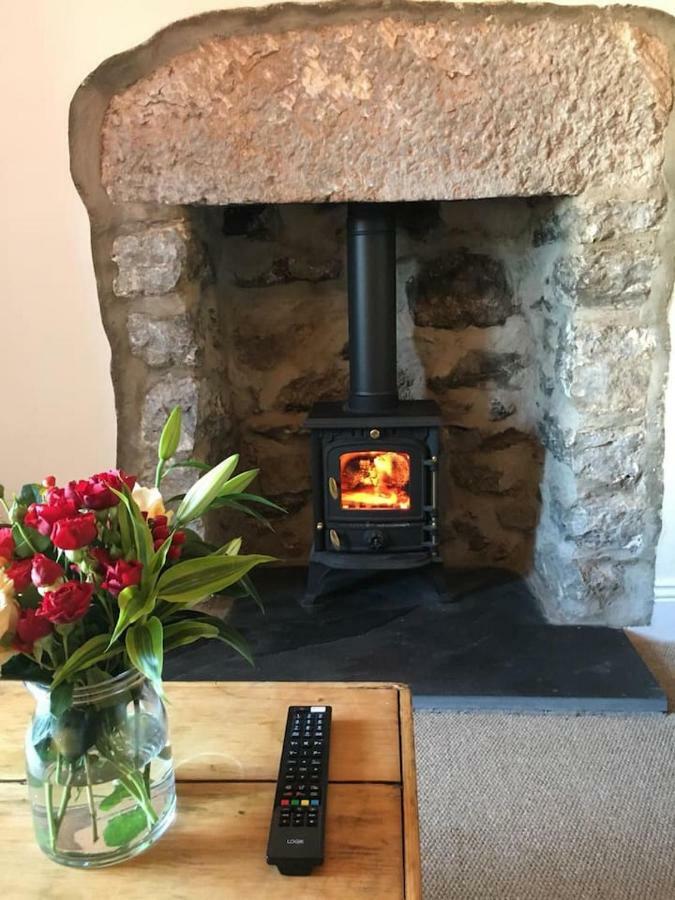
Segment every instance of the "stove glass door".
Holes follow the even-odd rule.
[[[340,506],[341,510],[409,510],[411,506],[411,455],[405,451],[366,449],[339,454],[339,489]]]

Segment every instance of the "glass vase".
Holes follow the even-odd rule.
[[[26,737],[26,769],[35,831],[39,847],[57,863],[86,869],[117,864],[147,849],[165,832],[175,817],[175,780],[164,703],[152,684],[135,670],[90,686],[74,688],[71,704],[54,716],[50,710],[50,694],[46,687],[32,683],[26,684],[37,703]]]

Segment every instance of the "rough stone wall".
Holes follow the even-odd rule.
[[[561,201],[535,238],[549,267],[540,302],[544,314],[532,323],[538,342],[548,350],[540,362],[537,394],[539,433],[547,450],[542,481],[542,512],[536,535],[533,581],[537,593],[545,592],[549,616],[556,621],[607,622],[614,625],[647,619],[653,590],[653,569],[660,526],[663,446],[663,389],[669,349],[666,310],[672,287],[672,262],[671,225],[665,220],[666,200],[659,190],[623,200],[589,194]]]
[[[110,339],[119,428],[119,462],[149,479],[154,465],[151,454],[164,414],[178,401],[186,410],[187,435],[180,452],[215,459],[235,446],[263,469],[262,488],[288,506],[291,516],[276,521],[277,533],[249,531],[257,546],[301,560],[309,544],[307,441],[300,424],[314,399],[345,396],[347,379],[342,206],[284,208],[267,204],[369,199],[456,201],[410,207],[399,236],[399,358],[402,395],[437,397],[444,413],[446,519],[442,546],[449,565],[496,564],[524,570],[553,621],[640,623],[649,619],[661,500],[662,404],[667,357],[666,303],[673,286],[672,137],[668,131],[675,32],[669,17],[636,9],[486,7],[357,0],[349,3],[219,13],[176,24],[142,47],[106,62],[78,91],[71,109],[71,166],[92,221],[92,243],[103,321]],[[194,477],[185,470],[172,476],[177,491]],[[222,205],[243,202],[265,205],[254,210]]]
[[[522,272],[534,266],[532,240],[541,205],[513,200],[401,205],[398,241],[398,284],[399,388],[402,398],[435,397],[444,413],[444,558],[452,566],[497,565],[525,573],[531,568],[543,453],[536,430],[531,388],[534,356],[530,331],[521,307],[532,300],[521,293]],[[289,509],[289,517],[275,518],[275,534],[253,524],[246,533],[256,546],[298,562],[305,562],[311,538],[309,439],[302,422],[314,401],[346,398],[348,388],[344,205],[231,207],[207,214],[212,228],[208,251],[218,263],[218,293],[224,319],[228,391],[236,437],[246,465],[261,467],[260,485],[267,495]]]

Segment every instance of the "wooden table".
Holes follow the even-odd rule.
[[[293,683],[168,683],[166,689],[178,784],[178,815],[176,823],[152,849],[127,863],[107,869],[83,871],[58,866],[43,856],[34,842],[23,764],[23,735],[32,710],[32,701],[21,684],[0,683],[0,897],[4,900],[102,898],[176,900],[183,898],[263,898],[267,900],[291,889],[294,898],[357,900],[417,900],[421,897],[416,782],[410,693],[406,687],[390,684]],[[333,708],[325,863],[308,878],[283,878],[264,858],[287,706],[332,704]]]

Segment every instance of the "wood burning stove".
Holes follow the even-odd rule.
[[[346,404],[318,402],[311,410],[306,423],[312,434],[312,476],[314,515],[314,537],[306,599],[308,603],[367,572],[425,566],[439,561],[438,473],[440,411],[435,403],[427,400],[399,401],[397,386],[396,343],[396,222],[394,205],[361,203],[349,205],[347,242],[349,322],[350,391]]]

